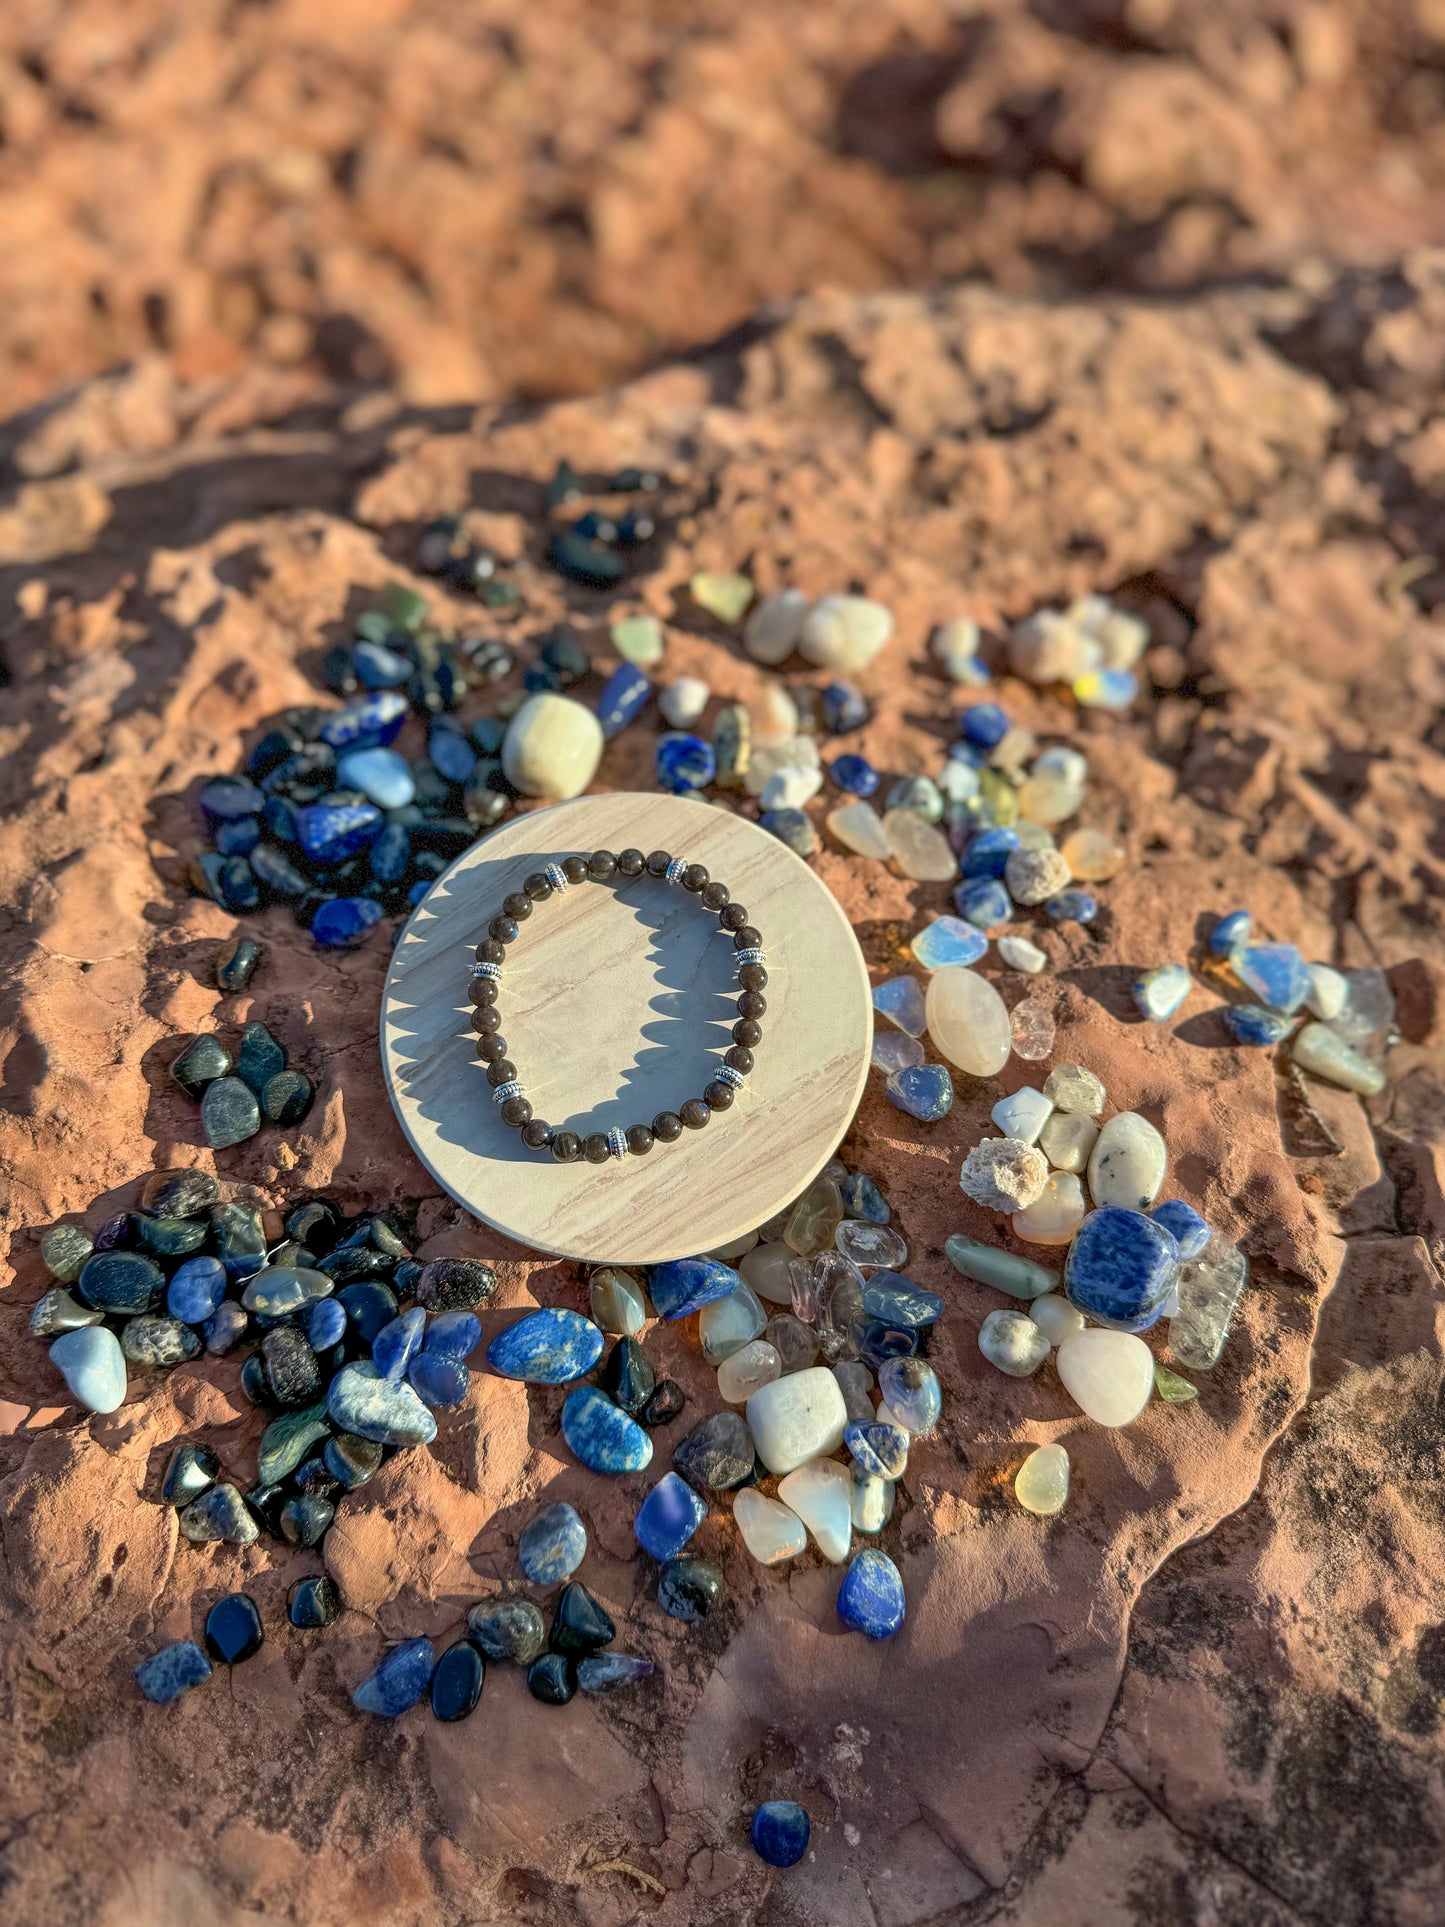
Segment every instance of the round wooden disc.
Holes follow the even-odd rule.
[[[869,1068],[873,1016],[866,967],[847,920],[826,887],[794,853],[754,824],[703,802],[652,793],[588,796],[521,816],[468,849],[429,891],[398,940],[383,994],[381,1048],[390,1096],[411,1146],[437,1181],[475,1216],[524,1246],[588,1261],[647,1264],[714,1249],[745,1235],[792,1201],[828,1161],[853,1118]],[[753,1071],[731,1109],[643,1156],[564,1165],[526,1147],[500,1117],[476,1051],[466,990],[477,944],[508,893],[553,857],[629,847],[666,850],[704,864],[746,907],[764,939],[769,977],[763,1039]],[[732,939],[694,895],[647,876],[619,885],[582,883],[538,906],[507,955],[498,1006],[510,1055],[538,1118],[589,1132],[642,1123],[702,1092],[730,1043],[737,991]]]

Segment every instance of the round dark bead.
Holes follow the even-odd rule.
[[[688,865],[682,876],[682,886],[691,893],[700,894],[709,882],[709,872],[702,864],[693,863]]]
[[[763,1034],[761,1025],[751,1018],[740,1018],[732,1027],[732,1034],[735,1044],[748,1048],[756,1046],[761,1040]]]
[[[724,929],[735,932],[747,927],[750,915],[744,905],[734,901],[724,905],[719,915],[719,921]]]
[[[491,937],[479,943],[476,947],[475,955],[478,962],[503,963],[505,959],[505,950],[504,945]]]
[[[598,850],[593,853],[588,862],[588,873],[592,879],[600,882],[610,880],[618,870],[618,860],[615,854],[606,850]]]
[[[736,1005],[740,1018],[757,1020],[765,1014],[767,1007],[766,1000],[760,992],[747,990],[737,998]]]
[[[498,1033],[480,1036],[476,1049],[478,1060],[488,1063],[500,1062],[506,1058],[507,1048],[505,1039]]]
[[[495,1005],[483,1005],[474,1008],[470,1022],[472,1028],[479,1036],[499,1032],[501,1022],[500,1012]]]
[[[523,884],[523,890],[527,896],[535,902],[546,901],[553,893],[553,885],[545,873],[539,871],[526,875]]]
[[[665,851],[652,851],[646,859],[646,867],[649,874],[658,878],[664,877],[672,861],[671,854]]]
[[[587,1161],[596,1164],[600,1164],[606,1161],[610,1154],[610,1149],[606,1133],[589,1133],[583,1141],[582,1150]]]
[[[503,900],[503,911],[515,921],[519,923],[529,917],[532,912],[532,899],[523,892],[511,892]]]
[[[768,979],[766,968],[760,963],[747,963],[740,966],[738,973],[738,981],[743,990],[759,992],[765,989]]]
[[[553,1127],[544,1121],[534,1118],[525,1125],[522,1132],[522,1141],[529,1149],[538,1150],[546,1148],[552,1144],[554,1136]]]
[[[752,1050],[736,1044],[725,1053],[724,1063],[744,1076],[753,1070],[754,1062]]]
[[[509,1081],[513,1081],[517,1075],[516,1066],[510,1060],[502,1059],[490,1064],[487,1071],[487,1083],[494,1089]]]
[[[650,1151],[654,1142],[654,1133],[647,1125],[637,1124],[627,1129],[626,1138],[628,1149],[633,1155],[643,1155]]]
[[[761,947],[763,941],[761,933],[752,925],[746,924],[734,931],[734,946],[736,950],[753,947]]]
[[[486,1006],[494,1004],[497,1000],[499,987],[496,980],[483,977],[475,977],[469,981],[468,991],[469,999],[474,1006]]]
[[[651,1129],[654,1139],[666,1143],[672,1143],[680,1137],[683,1129],[682,1118],[674,1111],[662,1111],[652,1119]]]
[[[562,859],[561,868],[569,883],[575,884],[584,881],[588,875],[588,860],[580,856],[573,855]]]
[[[618,870],[624,877],[633,878],[641,875],[646,866],[646,861],[641,851],[630,846],[619,853],[617,859]]]
[[[720,912],[730,902],[730,890],[720,881],[713,880],[706,885],[701,894],[704,906],[714,912]]]
[[[519,1129],[531,1121],[533,1114],[532,1104],[523,1096],[518,1095],[507,1099],[501,1106],[500,1114],[503,1121],[510,1126]]]
[[[695,1098],[685,1101],[680,1108],[679,1114],[683,1124],[690,1129],[700,1129],[706,1125],[711,1115],[710,1107],[704,1100]]]
[[[733,1104],[735,1094],[733,1086],[720,1080],[714,1080],[707,1085],[703,1094],[703,1100],[710,1110],[725,1110]]]
[[[515,940],[519,933],[519,927],[516,920],[504,913],[499,913],[491,919],[488,927],[491,937],[500,944],[505,945]]]
[[[551,1140],[551,1151],[555,1160],[563,1163],[575,1161],[580,1157],[582,1149],[581,1140],[576,1133],[564,1129],[554,1131]]]

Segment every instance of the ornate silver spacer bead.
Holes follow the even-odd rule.
[[[552,885],[555,892],[564,892],[568,887],[568,880],[560,864],[555,862],[551,862],[545,866],[544,874]]]
[[[625,1132],[619,1128],[612,1128],[607,1134],[607,1140],[610,1156],[617,1158],[621,1158],[627,1154],[628,1147]]]
[[[483,962],[475,965],[473,976],[500,982],[502,976],[502,966],[489,962]]]
[[[743,1075],[731,1066],[722,1065],[717,1068],[716,1075],[717,1079],[736,1088],[741,1088],[745,1081]]]
[[[752,963],[765,964],[765,952],[761,947],[753,946],[736,951],[734,957],[735,964],[740,967],[745,964]]]
[[[669,864],[665,873],[665,880],[670,884],[676,886],[681,884],[683,875],[688,866],[686,860],[680,857],[674,857]]]
[[[496,1087],[493,1092],[494,1099],[499,1105],[512,1097],[523,1095],[523,1086],[519,1081],[513,1080]]]

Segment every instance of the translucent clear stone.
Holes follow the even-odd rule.
[[[771,1345],[760,1339],[755,1339],[727,1357],[719,1367],[717,1377],[719,1395],[727,1404],[744,1404],[764,1387],[780,1378],[782,1369],[780,1357]]]
[[[783,1478],[778,1487],[778,1499],[802,1519],[825,1559],[838,1564],[847,1558],[851,1542],[852,1519],[851,1502],[851,1479],[847,1468],[833,1460],[821,1459],[806,1463]]]
[[[778,1379],[753,1393],[747,1404],[747,1422],[760,1458],[769,1471],[781,1475],[812,1459],[836,1453],[848,1421],[841,1388],[830,1369],[819,1366]]]
[[[1040,1516],[1051,1516],[1062,1510],[1068,1499],[1070,1480],[1070,1463],[1067,1451],[1058,1444],[1046,1444],[1035,1449],[1024,1462],[1015,1478],[1015,1495],[1023,1509]]]
[[[1080,828],[1073,831],[1059,847],[1074,880],[1084,882],[1106,881],[1118,874],[1127,861],[1127,853],[1123,846],[1104,833],[1092,828]]]
[[[892,1024],[913,1038],[920,1038],[927,1028],[926,999],[917,979],[910,976],[901,976],[883,981],[872,990],[873,1007]]]
[[[613,1267],[602,1267],[593,1274],[589,1290],[591,1317],[602,1331],[619,1336],[635,1336],[646,1322],[647,1308],[642,1288],[629,1272]]]
[[[863,1310],[863,1275],[849,1259],[836,1252],[820,1254],[814,1261],[817,1302],[817,1327],[822,1348],[830,1360],[856,1355],[851,1336],[854,1323]]]
[[[1109,1119],[1102,1128],[1089,1159],[1088,1174],[1089,1191],[1095,1206],[1112,1205],[1145,1212],[1158,1196],[1168,1167],[1167,1147],[1161,1134],[1147,1119],[1134,1112],[1122,1112]]]
[[[902,1031],[890,1030],[875,1033],[872,1046],[871,1061],[873,1066],[890,1076],[900,1070],[920,1066],[926,1061],[926,1052],[920,1040]]]
[[[833,1236],[834,1247],[854,1266],[898,1268],[908,1261],[908,1245],[901,1235],[890,1226],[876,1224],[866,1220],[845,1219],[836,1226]]]
[[[855,1466],[851,1471],[850,1490],[852,1520],[856,1531],[875,1535],[887,1524],[894,1510],[895,1482],[867,1473]]]
[[[1002,1309],[988,1313],[977,1336],[980,1353],[999,1370],[1012,1377],[1030,1377],[1050,1354],[1050,1343],[1028,1314],[1016,1310]]]
[[[1013,1044],[1008,1010],[993,985],[970,969],[951,967],[937,971],[930,980],[925,1003],[926,1027],[941,1054],[952,1064],[971,1075],[981,1077],[995,1076],[1007,1061]]]
[[[1029,974],[1040,974],[1048,965],[1048,954],[1032,941],[1018,936],[1001,936],[996,941],[1000,957],[1009,968]]]
[[[1160,1399],[1167,1404],[1181,1404],[1191,1402],[1198,1397],[1198,1389],[1191,1382],[1156,1361],[1154,1368],[1155,1389]]]
[[[799,1255],[810,1256],[832,1245],[835,1233],[843,1219],[843,1204],[838,1184],[832,1178],[817,1178],[796,1202],[784,1234],[785,1242]]]
[[[787,1305],[792,1302],[792,1288],[789,1267],[797,1255],[785,1242],[761,1242],[742,1256],[737,1267],[745,1281],[758,1296],[771,1302]]]
[[[868,802],[859,801],[843,805],[831,811],[825,819],[827,829],[848,849],[862,856],[885,861],[892,855],[892,847],[881,818]]]
[[[938,828],[925,822],[910,809],[890,809],[884,814],[883,825],[893,859],[904,876],[913,880],[929,882],[950,882],[958,876],[957,860],[946,837]]]
[[[960,1185],[964,1193],[986,1209],[1004,1213],[1024,1209],[1041,1195],[1049,1176],[1047,1163],[1040,1150],[1018,1138],[985,1138],[970,1150],[960,1170]]]
[[[1009,1013],[1014,1054],[1027,1061],[1041,1061],[1052,1053],[1055,1040],[1055,1021],[1049,1009],[1037,1000],[1025,999]]]
[[[1071,1173],[1055,1172],[1048,1179],[1040,1195],[1030,1206],[1013,1214],[1012,1227],[1015,1235],[1025,1242],[1054,1246],[1067,1245],[1085,1214],[1086,1206],[1080,1179]]]
[[[1086,1415],[1105,1427],[1116,1428],[1129,1424],[1144,1409],[1154,1388],[1153,1355],[1143,1340],[1133,1334],[1090,1327],[1066,1340],[1059,1349],[1056,1360],[1059,1376],[1067,1392]]]
[[[1389,1033],[1395,1024],[1396,1002],[1385,973],[1375,969],[1350,971],[1347,975],[1347,991],[1343,1006],[1332,1021],[1332,1027],[1347,1043],[1360,1046]]]
[[[792,1313],[782,1313],[768,1320],[763,1336],[777,1351],[784,1375],[809,1368],[817,1362],[820,1344],[814,1330]]]
[[[1053,1112],[1053,1102],[1035,1087],[1025,1087],[994,1105],[990,1116],[1006,1137],[1018,1139],[1027,1144],[1037,1144],[1040,1133]]]
[[[1045,1094],[1052,1100],[1058,1111],[1096,1117],[1103,1109],[1106,1101],[1105,1086],[1095,1073],[1078,1064],[1066,1063],[1056,1066],[1050,1073],[1044,1085]]]
[[[765,1566],[777,1565],[806,1551],[807,1535],[803,1522],[783,1504],[751,1488],[743,1488],[734,1497],[733,1516],[748,1551],[757,1562]]]
[[[1018,787],[1017,798],[1020,815],[1045,826],[1053,826],[1066,820],[1077,812],[1083,801],[1084,790],[1082,781],[1071,781],[1068,776],[1051,769],[1040,769],[1037,765]]]
[[[1366,1058],[1341,1038],[1331,1026],[1320,1022],[1310,1022],[1303,1027],[1293,1040],[1291,1054],[1295,1062],[1304,1070],[1344,1088],[1366,1095],[1376,1094],[1383,1089],[1385,1081],[1384,1070]]]
[[[1042,1128],[1039,1138],[1039,1147],[1056,1170],[1075,1173],[1083,1173],[1100,1131],[1092,1117],[1074,1113],[1055,1111]]]
[[[790,588],[762,599],[749,614],[744,630],[744,648],[751,659],[768,666],[778,666],[795,650],[811,604],[811,599],[797,589]]]
[[[1169,1321],[1169,1343],[1172,1354],[1179,1363],[1193,1370],[1212,1370],[1222,1354],[1232,1318],[1248,1279],[1248,1260],[1231,1241],[1216,1232],[1200,1257],[1181,1267],[1177,1287],[1178,1307]]]
[[[719,1365],[762,1334],[768,1317],[754,1292],[745,1282],[731,1293],[704,1306],[699,1313],[698,1331],[704,1356],[714,1365]]]
[[[816,1321],[818,1305],[814,1265],[816,1261],[794,1256],[788,1267],[793,1315],[799,1320],[811,1325]]]
[[[1084,1315],[1063,1297],[1051,1292],[1032,1301],[1029,1308],[1029,1315],[1051,1347],[1056,1347],[1085,1327]]]

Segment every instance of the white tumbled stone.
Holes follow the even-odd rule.
[[[991,1117],[1007,1137],[1018,1139],[1029,1145],[1037,1144],[1043,1127],[1055,1110],[1052,1101],[1036,1088],[1027,1086],[1000,1101],[992,1108]]]
[[[1064,1341],[1058,1350],[1056,1363],[1061,1382],[1080,1409],[1097,1423],[1114,1429],[1128,1424],[1142,1412],[1154,1388],[1154,1363],[1151,1349],[1135,1334],[1089,1327]]]
[[[848,1419],[842,1391],[830,1369],[819,1366],[778,1379],[755,1392],[747,1401],[746,1418],[761,1460],[773,1474],[785,1474],[813,1458],[830,1455],[839,1448]]]
[[[1013,1214],[1011,1222],[1015,1235],[1025,1242],[1056,1246],[1068,1244],[1087,1211],[1082,1188],[1078,1177],[1070,1173],[1056,1171],[1050,1175],[1038,1197],[1028,1206]]]
[[[1054,1293],[1049,1293],[1030,1302],[1028,1314],[1052,1348],[1056,1347],[1085,1327],[1084,1315],[1063,1297]]]
[[[1029,1377],[1040,1367],[1050,1352],[1050,1343],[1028,1314],[1013,1309],[999,1309],[986,1315],[979,1332],[978,1344],[981,1354],[1001,1372],[1014,1377]]]
[[[507,780],[523,795],[554,800],[569,800],[583,793],[596,773],[605,743],[601,726],[593,711],[574,699],[551,691],[531,695],[512,718],[502,745],[501,760]]]
[[[1039,1137],[1039,1147],[1056,1170],[1078,1174],[1084,1172],[1099,1133],[1099,1128],[1092,1118],[1078,1113],[1055,1111],[1044,1124]]]
[[[788,808],[800,809],[821,789],[823,782],[822,769],[789,765],[774,771],[767,779],[760,793],[760,803],[763,809]]]
[[[996,941],[999,954],[1003,962],[1011,969],[1030,974],[1039,974],[1046,968],[1049,960],[1046,952],[1027,938],[1016,936],[1001,936]]]
[[[1337,1017],[1344,1007],[1349,991],[1349,982],[1342,973],[1325,964],[1309,964],[1308,969],[1311,987],[1305,999],[1306,1006],[1313,1016],[1327,1022]]]
[[[769,666],[780,665],[797,647],[811,604],[811,599],[797,589],[789,588],[761,600],[748,616],[743,633],[744,649],[753,660]]]
[[[888,1522],[894,1509],[895,1483],[878,1475],[864,1472],[861,1467],[854,1466],[850,1473],[852,1522],[857,1531],[876,1535]]]
[[[734,1497],[733,1516],[747,1549],[753,1558],[765,1566],[777,1565],[806,1551],[807,1535],[803,1522],[785,1505],[751,1488],[742,1488]]]
[[[860,855],[879,860],[886,860],[892,855],[892,847],[881,818],[868,802],[859,801],[843,805],[831,811],[825,820],[827,829],[847,848]]]
[[[890,608],[861,596],[834,594],[823,597],[812,606],[804,620],[798,642],[799,652],[813,665],[851,673],[865,668],[878,654],[893,635],[894,621]]]
[[[1054,1443],[1037,1447],[1024,1462],[1015,1478],[1015,1495],[1023,1508],[1039,1516],[1047,1517],[1059,1512],[1067,1501],[1070,1482],[1070,1461],[1066,1449]]]
[[[1096,1117],[1103,1109],[1106,1099],[1106,1087],[1094,1072],[1078,1064],[1065,1062],[1056,1066],[1045,1081],[1044,1090],[1059,1112]]]
[[[779,1380],[782,1370],[781,1358],[774,1347],[763,1339],[754,1339],[745,1343],[725,1358],[718,1368],[717,1379],[719,1396],[728,1404],[745,1404],[760,1390]]]
[[[850,1548],[852,1527],[851,1478],[847,1467],[832,1459],[817,1459],[804,1464],[783,1478],[778,1485],[778,1499],[798,1515],[812,1535],[825,1559],[837,1564],[846,1559]]]
[[[690,728],[704,713],[711,694],[708,684],[699,678],[684,676],[676,679],[663,690],[659,697],[659,708],[664,718],[673,728],[683,730]]]
[[[1325,1023],[1311,1022],[1303,1027],[1292,1041],[1291,1054],[1295,1062],[1304,1070],[1347,1089],[1366,1095],[1376,1094],[1384,1088],[1385,1078],[1382,1068],[1366,1059]]]
[[[926,996],[926,1029],[942,1056],[958,1068],[978,1078],[996,1075],[1007,1061],[1013,1047],[1009,1013],[997,991],[989,981],[968,968],[948,966],[932,974]]]
[[[1089,1159],[1087,1183],[1094,1206],[1114,1205],[1145,1212],[1159,1195],[1168,1166],[1167,1146],[1160,1132],[1139,1113],[1121,1112],[1104,1123]]]

